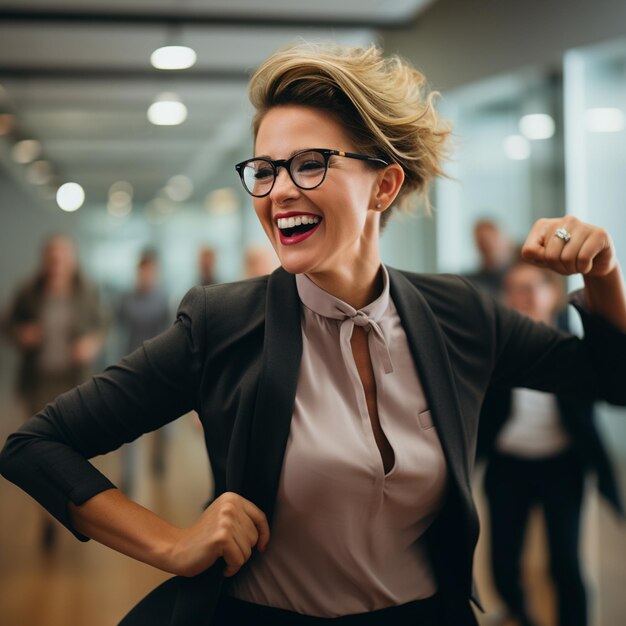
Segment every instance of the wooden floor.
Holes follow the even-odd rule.
[[[57,524],[57,542],[49,553],[40,548],[44,514],[38,505],[6,480],[0,479],[0,626],[113,626],[144,595],[169,575],[119,554],[94,542],[81,543]],[[170,427],[167,449],[167,473],[163,481],[151,477],[146,460],[150,441],[149,436],[139,442],[140,466],[136,483],[136,499],[174,523],[182,525],[192,522],[201,511],[212,490],[202,437],[193,416],[186,416]],[[96,465],[115,482],[120,475],[121,465],[119,452],[95,461]],[[18,419],[3,421],[0,439],[3,443],[7,432],[20,424]],[[2,403],[5,418],[7,404]],[[8,413],[17,416],[17,409]]]
[[[0,479],[0,626],[114,626],[133,604],[168,575],[113,552],[93,542],[80,543],[60,526],[55,547],[48,553],[41,549],[41,531],[44,515],[36,504],[10,483]],[[186,416],[170,427],[167,451],[167,475],[162,481],[151,477],[146,461],[150,440],[140,441],[140,467],[137,479],[136,499],[174,523],[183,525],[195,519],[212,489],[201,436],[192,416]],[[608,548],[600,541],[587,542],[585,549],[593,563],[596,579],[591,581],[596,604],[594,626],[622,626],[626,624],[626,600],[622,588],[626,579],[626,558],[624,530],[605,521],[601,529],[593,521],[591,531],[596,537],[607,533],[612,539]],[[531,599],[543,626],[555,626],[552,593],[543,571],[545,558],[540,533],[534,531],[525,566],[525,577],[531,593]],[[482,626],[509,625],[498,618],[500,603],[491,584],[487,563],[488,546],[482,537],[477,552],[476,576],[487,614],[478,616]],[[0,424],[0,443],[20,422],[20,412],[9,395],[0,393],[3,409]],[[95,463],[115,481],[120,475],[119,453],[113,453]],[[616,537],[621,541],[617,550],[612,549]]]

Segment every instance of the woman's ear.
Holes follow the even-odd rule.
[[[402,188],[405,176],[404,172],[401,166],[396,163],[392,163],[380,171],[377,191],[374,197],[374,210],[381,212],[389,208]]]

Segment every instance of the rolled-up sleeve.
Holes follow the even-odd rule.
[[[82,541],[87,539],[72,527],[67,503],[81,504],[102,491],[115,487],[113,483],[91,464],[88,459],[111,451],[147,432],[152,431],[197,407],[202,370],[206,323],[205,294],[203,288],[195,287],[186,295],[180,306],[173,326],[91,380],[63,394],[33,417],[8,438],[0,456],[0,473],[27,492]]]

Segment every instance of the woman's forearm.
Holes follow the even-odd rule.
[[[611,272],[604,276],[584,276],[585,289],[584,290],[585,302],[589,311],[604,318],[622,332],[626,332],[626,291],[620,267],[618,263]]]
[[[149,510],[129,499],[119,489],[109,489],[98,494],[81,505],[69,504],[70,515],[75,528],[81,533],[121,553],[170,573],[177,573],[172,567],[171,553],[180,529],[164,520]]]
[[[251,502],[234,493],[227,492],[216,498],[193,525],[187,528],[179,528],[165,521],[147,509],[127,498],[117,489],[110,489],[100,493],[81,505],[69,504],[71,520],[76,529],[83,534],[115,550],[165,571],[184,576],[193,576],[204,571],[220,558],[224,558],[225,566],[224,575],[233,576],[250,557],[255,547],[264,552],[271,536],[265,514]]]

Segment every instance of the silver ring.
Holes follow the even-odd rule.
[[[569,242],[571,238],[571,233],[569,232],[564,228],[559,228],[555,231],[554,235],[560,239],[565,243]]]

